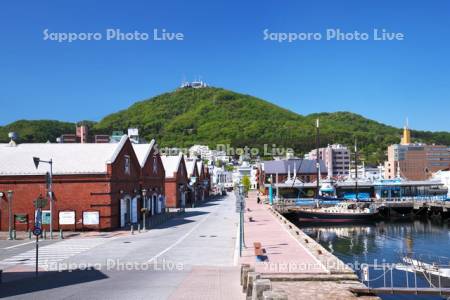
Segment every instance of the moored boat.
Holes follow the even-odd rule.
[[[293,208],[289,210],[289,214],[301,222],[323,222],[334,223],[357,222],[365,222],[374,220],[379,215],[377,210],[371,203],[347,202],[342,202],[334,206],[315,208]]]

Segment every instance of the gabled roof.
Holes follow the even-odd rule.
[[[298,159],[290,159],[286,160],[282,160],[264,161],[264,172],[267,174],[287,174],[290,169],[290,174],[294,174],[294,169],[296,169],[297,174],[313,174],[317,173],[316,164],[316,160]],[[326,173],[327,169],[323,160],[319,160],[321,173]]]
[[[183,157],[182,153],[178,154],[180,155],[174,156],[161,156],[161,159],[165,170],[166,178],[173,178],[173,174],[177,172],[178,170]]]
[[[201,174],[203,170],[204,173],[203,166],[203,160],[202,162],[201,160],[197,162],[197,166],[199,177]]]
[[[121,139],[119,143],[103,144],[49,143],[41,143],[19,144],[15,146],[11,146],[8,144],[0,144],[0,176],[21,175],[42,175],[49,171],[49,165],[42,162],[36,170],[32,157],[38,157],[42,160],[53,160],[53,175],[81,174],[100,174],[107,173],[107,164],[113,163],[129,138],[125,134]]]
[[[155,140],[153,138],[149,144],[132,144],[136,155],[139,161],[141,168],[144,167],[145,164],[151,151],[155,144]]]
[[[190,177],[194,175],[195,169],[197,167],[196,160],[190,159],[186,159],[185,161],[188,177]]]

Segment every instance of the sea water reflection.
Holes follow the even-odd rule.
[[[450,232],[448,224],[436,224],[429,221],[417,221],[397,222],[381,222],[370,224],[346,225],[309,225],[306,227],[301,224],[296,224],[304,230],[304,232],[346,263],[352,265],[370,264],[391,263],[401,263],[405,253],[411,253],[436,257],[450,257]],[[439,297],[421,296],[394,296],[390,295],[381,297],[384,299],[443,299]],[[401,281],[405,281],[405,276],[397,276],[393,275],[394,285],[403,285]],[[419,278],[419,284],[423,286],[427,284],[426,280]]]

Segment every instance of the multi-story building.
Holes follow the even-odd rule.
[[[342,145],[338,144],[329,145],[324,148],[319,148],[319,159],[324,161],[326,168],[327,173],[330,178],[342,177],[346,177],[349,175],[349,171],[351,158],[351,154],[350,150],[346,147]],[[316,160],[317,158],[317,148],[305,155],[305,159]]]
[[[434,172],[446,169],[450,167],[450,149],[448,146],[440,145],[430,145],[419,143],[411,143],[411,134],[409,128],[405,126],[402,139],[400,144],[395,144],[388,147],[388,159],[385,163],[385,178],[390,179],[398,177],[404,178],[410,180],[424,180],[430,178]]]

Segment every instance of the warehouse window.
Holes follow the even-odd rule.
[[[124,170],[125,174],[130,175],[131,173],[130,157],[129,155],[125,155],[124,158]]]

